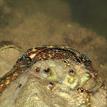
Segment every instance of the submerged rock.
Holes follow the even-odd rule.
[[[91,60],[86,56],[73,49],[66,47],[59,47],[50,46],[46,47],[39,47],[30,49],[25,52],[16,62],[16,63],[11,70],[9,68],[9,72],[3,76],[0,80],[0,107],[23,107],[35,107],[106,107],[107,105],[107,91],[102,80],[94,69]],[[4,49],[4,51],[9,51]],[[14,60],[10,60],[10,62],[12,61]]]
[[[13,66],[20,55],[22,51],[22,49],[13,43],[9,41],[4,41],[0,42],[0,77],[2,77],[6,72],[10,71]]]

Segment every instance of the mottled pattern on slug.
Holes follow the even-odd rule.
[[[15,65],[13,67],[11,71],[10,71],[0,79],[0,93],[2,93],[11,82],[17,79],[17,77],[23,73],[29,68],[33,66],[32,65],[41,60],[45,60],[54,59],[58,60],[61,59],[68,59],[74,61],[76,63],[83,64],[86,68],[87,69],[89,70],[93,77],[95,77],[95,75],[93,71],[92,64],[89,58],[82,54],[81,54],[77,51],[73,49],[67,48],[61,48],[52,46],[48,46],[46,47],[40,47],[28,49],[17,61]]]

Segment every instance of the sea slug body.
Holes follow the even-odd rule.
[[[73,49],[69,48],[63,48],[51,46],[48,46],[44,47],[40,47],[28,49],[16,62],[16,63],[11,70],[12,71],[10,71],[1,78],[0,79],[0,93],[2,93],[12,81],[16,80],[21,74],[29,68],[30,68],[36,63],[40,61],[53,60],[63,60],[61,59],[65,60],[65,62],[68,60],[75,62],[78,66],[78,67],[82,65],[85,67],[88,73],[86,74],[85,74],[87,77],[82,76],[85,78],[80,80],[83,81],[88,81],[88,79],[89,79],[91,75],[92,77],[90,78],[96,78],[96,72],[95,74],[94,70],[92,66],[92,63],[90,59],[84,55],[79,53],[79,52]],[[72,82],[71,78],[77,78],[76,76],[72,77],[67,76],[66,79],[70,81],[72,84]],[[66,85],[66,80],[64,82]],[[78,74],[78,75],[82,75],[80,74],[82,73]],[[84,73],[82,74],[83,76],[84,74]],[[73,87],[72,85],[71,87]]]

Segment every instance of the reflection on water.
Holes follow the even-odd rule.
[[[103,1],[99,0],[69,0],[70,7],[72,12],[72,16],[74,20],[79,22],[82,25],[86,27],[88,27],[92,29],[93,31],[97,31],[96,32],[107,36],[107,0],[101,0]]]

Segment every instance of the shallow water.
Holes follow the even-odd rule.
[[[74,0],[69,0],[69,4],[73,15],[71,16],[73,16],[73,20],[74,20],[80,23],[81,25],[91,29],[94,31],[96,31],[98,33],[103,35],[107,38],[107,14],[106,9],[107,11],[107,1],[105,0],[93,0],[95,1],[91,0],[80,0],[82,1]]]
[[[24,20],[22,15],[24,15],[28,17],[33,15],[33,16],[38,12],[42,12],[45,14],[50,15],[50,16],[55,18],[59,18],[59,20],[65,19],[65,21],[69,19],[73,20],[73,21],[77,22],[82,26],[86,27],[98,33],[99,34],[101,34],[106,37],[107,33],[107,14],[106,9],[107,11],[107,5],[106,7],[107,1],[105,0],[102,1],[102,2],[99,0],[80,0],[82,1],[74,0],[53,0],[55,1],[49,0],[44,0],[46,1],[40,0],[20,0],[0,0],[0,27],[4,27],[11,24],[19,23],[20,19],[18,19],[16,18],[22,17],[23,21]],[[14,12],[16,11],[20,12],[18,14]],[[14,10],[15,8],[15,11]]]
[[[78,50],[82,53],[85,53],[93,62],[94,67],[96,71],[98,71],[100,76],[106,81],[106,86],[107,84],[107,53],[107,42],[106,38],[107,33],[106,29],[107,27],[107,23],[106,18],[107,20],[106,7],[106,1],[99,2],[100,0],[95,1],[91,0],[87,0],[87,1],[83,0],[79,1],[80,0],[0,0],[0,42],[3,41],[11,41],[15,43],[16,45],[21,47],[25,50],[29,48],[44,45],[66,45]],[[20,97],[23,98],[25,97]]]

